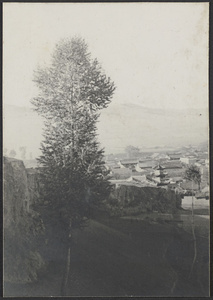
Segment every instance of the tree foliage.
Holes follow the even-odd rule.
[[[115,88],[110,79],[106,77],[96,59],[92,59],[85,42],[80,38],[72,38],[74,39],[63,40],[58,43],[53,54],[52,59],[51,66],[47,68],[38,68],[34,76],[34,80],[39,90],[38,96],[32,100],[35,110],[45,119],[44,134],[44,139],[41,146],[42,154],[39,159],[42,170],[42,178],[44,189],[44,196],[53,210],[59,214],[66,224],[71,217],[73,223],[80,224],[83,218],[88,215],[88,209],[91,203],[95,203],[99,200],[105,198],[109,192],[110,188],[103,165],[103,150],[99,148],[99,144],[97,140],[97,123],[99,115],[101,109],[106,108],[110,102]]]
[[[9,157],[15,158],[17,154],[15,150],[13,149],[12,149],[9,154]]]
[[[25,160],[26,158],[27,147],[25,146],[20,147],[19,149],[21,156],[22,160]]]
[[[134,158],[139,156],[140,154],[140,149],[137,147],[135,147],[130,145],[125,148],[125,152],[126,152],[129,158]]]
[[[190,181],[192,181],[200,186],[201,180],[201,172],[199,168],[195,165],[192,165],[188,166],[188,167],[185,172],[185,178]]]

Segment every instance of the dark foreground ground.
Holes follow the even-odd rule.
[[[209,239],[209,220],[196,215],[197,257],[193,274],[189,277],[190,269],[194,254],[189,212],[183,210],[184,220],[183,225],[177,226],[170,222],[165,222],[159,218],[155,221],[149,217],[124,219],[116,217],[100,217],[89,221],[86,228],[82,230],[76,230],[73,234],[73,242],[71,252],[71,269],[68,283],[67,296],[185,296],[209,296]],[[47,267],[40,275],[37,282],[23,285],[5,283],[4,290],[4,296],[14,296],[18,297],[31,296],[60,296],[60,288],[65,267],[66,249],[62,232],[57,232],[56,228],[52,234],[52,239],[41,249],[43,256],[47,262]]]

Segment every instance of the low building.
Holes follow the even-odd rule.
[[[117,188],[121,186],[128,186],[145,187],[157,187],[157,184],[153,182],[145,180],[143,181],[139,180],[135,180],[134,175],[133,177],[131,176],[130,178],[121,180],[123,179],[118,180],[112,179],[110,181],[111,184],[115,186],[115,188]]]
[[[140,166],[144,166],[142,164],[138,163],[135,167],[135,169],[133,169],[133,172],[139,175],[148,174],[152,171],[152,167],[150,166],[145,166],[145,168],[141,168]]]
[[[180,160],[181,162],[188,165],[195,164],[196,163],[198,159],[195,157],[181,157]]]
[[[126,168],[112,168],[110,174],[113,177],[111,178],[118,179],[125,179],[129,178],[132,174],[132,171],[130,169]]]
[[[146,176],[144,175],[141,176],[137,175],[136,176],[135,175],[131,176],[128,180],[129,181],[144,182],[146,182]]]
[[[152,170],[153,168],[156,164],[156,162],[152,160],[139,160],[138,165],[141,169],[148,169]]]
[[[119,164],[115,161],[109,161],[105,162],[105,168],[108,170],[116,169],[120,168]]]
[[[179,153],[175,153],[171,154],[168,154],[170,160],[180,160],[181,154]]]
[[[184,181],[183,177],[179,176],[175,177],[175,176],[171,178],[170,183],[173,184],[173,183],[178,184]]]
[[[165,176],[169,174],[165,171],[165,167],[159,164],[157,165],[153,168],[154,170],[154,175],[157,177],[167,177]]]
[[[136,159],[125,159],[120,161],[119,160],[119,165],[123,167],[128,168],[131,170],[135,169],[136,165],[138,164],[138,160]]]
[[[163,165],[166,170],[171,169],[180,169],[182,168],[182,164],[180,160],[174,161],[170,160],[166,162],[165,161]]]

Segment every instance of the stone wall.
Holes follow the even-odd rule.
[[[20,160],[3,157],[3,186],[4,232],[4,281],[17,283],[30,282],[37,279],[37,272],[43,267],[44,263],[39,253],[39,237],[44,231],[43,222],[38,212],[34,211],[31,207],[39,197],[39,193],[37,189],[39,185],[36,172],[30,172],[25,168],[24,163]]]
[[[12,158],[4,157],[3,160],[3,188],[4,200],[3,204],[4,208],[4,226],[9,226],[9,222],[13,222],[17,223],[18,220],[23,213],[24,212],[29,212],[32,205],[38,201],[39,197],[40,186],[38,178],[39,174],[35,169],[26,169],[24,165],[23,161]]]
[[[173,191],[171,190],[167,190],[162,188],[150,187],[141,187],[126,185],[120,185],[117,189],[114,185],[110,198],[118,202],[119,206],[126,207],[135,207],[139,206],[142,211],[149,212],[153,211],[173,213],[179,208],[181,207],[181,196]]]
[[[41,180],[39,180],[39,173],[38,169],[30,168],[25,169],[27,170],[28,187],[29,195],[30,207],[34,204],[38,202],[40,198],[41,194]]]
[[[4,156],[3,161],[3,191],[4,199],[3,203],[4,211],[4,226],[8,227],[10,223],[13,222],[17,223],[18,220],[21,216],[24,211],[29,211],[30,201],[29,191],[28,186],[28,178],[26,169],[22,161],[10,158],[5,158]]]

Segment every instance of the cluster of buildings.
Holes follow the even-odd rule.
[[[192,192],[192,184],[185,179],[185,172],[188,165],[196,165],[200,169],[202,176],[201,184],[200,188],[197,184],[193,184],[193,189],[205,196],[209,195],[209,163],[208,152],[200,151],[196,148],[184,147],[181,151],[168,153],[161,152],[159,153],[141,153],[141,157],[128,159],[129,158],[121,159],[106,159],[105,166],[111,177],[111,183],[117,186],[122,185],[126,185],[149,186],[167,188],[173,189],[178,192],[185,194]]]

